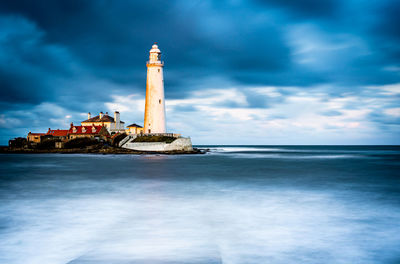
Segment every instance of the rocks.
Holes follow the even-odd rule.
[[[0,153],[11,153],[9,154],[16,153],[24,154],[47,153],[55,153],[72,154],[76,153],[91,154],[133,154],[142,155],[155,154],[170,155],[193,154],[205,154],[208,150],[202,149],[193,148],[193,150],[187,151],[181,150],[157,152],[149,151],[138,151],[129,149],[114,147],[105,145],[97,148],[91,146],[91,147],[84,148],[62,149],[36,149],[18,148],[0,147]]]

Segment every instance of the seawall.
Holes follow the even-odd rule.
[[[192,143],[190,138],[186,138],[180,137],[182,138],[178,138],[171,143],[161,142],[133,142],[124,144],[123,148],[140,151],[152,151],[156,152],[175,151],[193,151]]]

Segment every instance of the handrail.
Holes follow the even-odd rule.
[[[132,136],[128,135],[126,137],[119,142],[119,147],[121,147],[125,144],[132,138],[130,137]]]
[[[165,136],[177,138],[181,137],[181,134],[171,133],[144,133],[142,134],[137,134],[137,137],[146,136]]]
[[[164,61],[156,61],[154,62],[148,61],[147,60],[146,65],[159,65],[163,66],[164,65]]]

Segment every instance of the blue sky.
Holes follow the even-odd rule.
[[[152,44],[157,41],[163,53],[168,131],[190,135],[194,144],[400,144],[400,9],[400,2],[393,0],[366,1],[358,0],[295,0],[167,1],[76,1],[25,1],[11,0],[0,3],[0,10],[0,144],[6,144],[9,138],[25,135],[28,131],[43,132],[50,128],[67,128],[70,122],[79,123],[90,113],[121,111],[122,121],[143,124],[146,71],[145,63]]]

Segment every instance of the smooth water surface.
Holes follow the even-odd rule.
[[[400,147],[310,146],[210,146],[211,152],[205,155],[162,156],[60,154],[0,155],[0,263],[17,264],[106,264],[240,263],[400,263]]]

